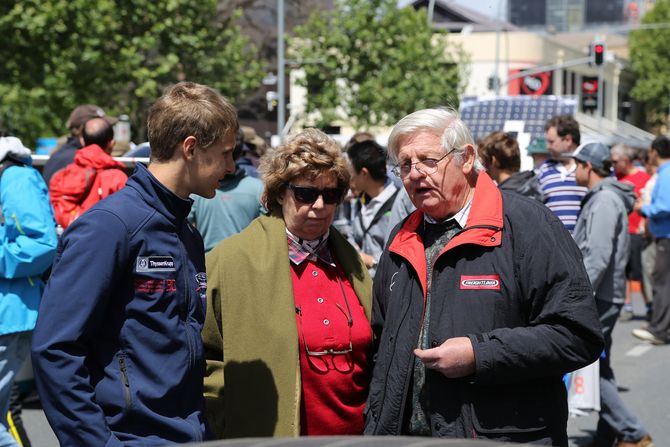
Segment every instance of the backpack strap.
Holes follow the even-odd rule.
[[[363,228],[363,236],[365,236],[368,232],[384,215],[386,213],[390,211],[400,190],[401,189],[397,189],[387,200],[380,208],[375,215],[367,228],[363,227],[362,212],[359,212],[358,217],[361,228]]]

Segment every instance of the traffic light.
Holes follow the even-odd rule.
[[[606,48],[604,43],[600,42],[593,42],[591,48],[591,55],[594,66],[600,66],[604,63],[605,59],[605,54]]]

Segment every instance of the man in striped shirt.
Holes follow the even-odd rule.
[[[544,197],[544,203],[562,222],[569,231],[573,232],[581,206],[581,201],[588,189],[577,185],[575,178],[576,165],[573,159],[564,157],[565,154],[573,152],[580,145],[580,137],[579,124],[571,115],[552,117],[545,125],[545,137],[551,157],[539,167],[539,181]]]

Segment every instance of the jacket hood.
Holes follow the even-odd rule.
[[[633,210],[633,206],[636,198],[633,185],[617,181],[615,177],[609,177],[604,179],[587,193],[582,202],[583,205],[596,193],[603,190],[609,190],[615,192],[622,200],[626,209],[627,213],[629,213]]]
[[[96,169],[108,169],[112,168],[125,169],[125,165],[122,163],[115,160],[99,146],[95,144],[91,144],[76,151],[74,157],[74,162],[79,165],[84,167]]]
[[[499,184],[500,189],[515,190],[524,185],[535,177],[535,173],[532,171],[522,171],[516,173],[512,175],[507,179]]]
[[[229,189],[231,185],[235,185],[239,183],[243,178],[247,176],[247,174],[245,170],[241,168],[237,167],[235,172],[231,174],[227,174],[220,182],[220,188]]]

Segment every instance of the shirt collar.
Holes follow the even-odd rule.
[[[393,183],[387,183],[381,193],[374,198],[372,200],[368,201],[366,205],[371,205],[373,202],[378,203],[384,203],[396,192],[397,188]]]
[[[328,245],[329,230],[321,237],[315,240],[305,240],[295,235],[286,228],[289,258],[295,265],[299,265],[307,259],[314,262],[318,259],[331,266],[335,266],[333,258]]]
[[[466,204],[460,211],[450,218],[442,222],[436,220],[424,213],[424,218],[427,223],[434,224],[443,223],[453,219],[458,223],[461,228],[465,228],[467,223],[467,219],[468,219],[472,203],[472,198]]]

